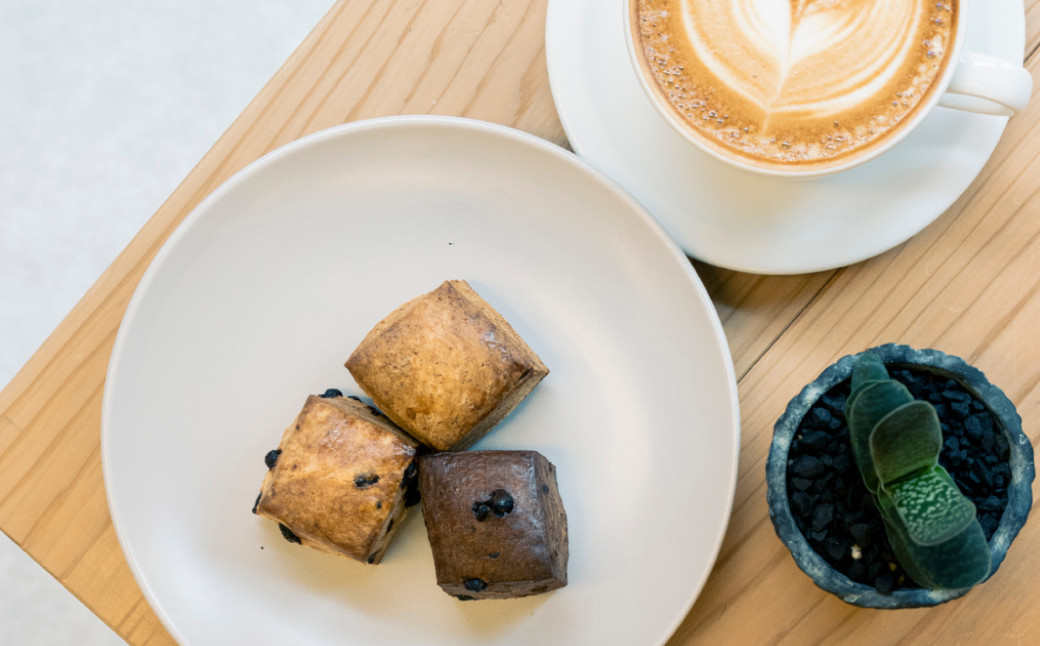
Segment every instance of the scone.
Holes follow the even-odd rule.
[[[418,443],[364,403],[327,390],[326,395],[309,397],[295,420],[284,433],[278,448],[267,454],[266,462],[269,467],[253,512],[279,523],[284,538],[327,552],[344,555],[368,563],[378,563],[401,522],[409,500],[415,493]]]
[[[438,585],[446,592],[463,600],[512,598],[542,593],[565,586],[567,582],[568,541],[566,514],[557,487],[555,468],[544,456],[534,451],[474,451],[432,454],[420,459],[420,486],[423,516],[433,554]]]
[[[380,322],[369,332],[346,362],[346,366],[360,387],[387,416],[418,440],[438,451],[461,450],[471,445],[515,408],[548,373],[548,369],[501,315],[479,296],[464,280],[445,281],[433,291],[405,303]]]

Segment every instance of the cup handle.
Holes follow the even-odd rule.
[[[961,53],[951,81],[946,91],[939,100],[939,105],[965,111],[1010,117],[1024,109],[1030,99],[1033,83],[1031,74],[1021,65],[991,56],[966,51]]]

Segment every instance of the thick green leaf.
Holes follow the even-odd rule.
[[[914,555],[909,546],[909,540],[905,529],[899,522],[898,514],[892,513],[886,513],[885,508],[886,502],[880,498],[875,497],[875,502],[881,513],[885,528],[886,534],[896,559],[910,578],[916,583],[924,587],[934,589],[938,587],[931,576],[919,566],[914,559]],[[933,545],[932,549],[936,549]]]
[[[875,425],[893,410],[914,400],[905,386],[894,380],[865,382],[848,400],[846,407],[846,417],[849,428],[852,452],[866,487],[874,494],[878,489],[879,482],[870,451],[870,435]]]
[[[888,373],[882,361],[876,355],[868,351],[857,354],[854,360],[851,381],[851,390],[853,393],[862,385],[870,381],[882,381],[890,379]]]
[[[942,446],[942,433],[938,417],[933,406],[926,401],[914,400],[897,408],[878,421],[870,435],[870,451],[878,479],[883,486],[936,465]]]
[[[899,516],[911,540],[919,545],[935,545],[948,540],[959,533],[976,519],[976,509],[973,503],[963,495],[947,472],[939,465],[921,474],[894,484],[884,486],[879,495],[891,499],[892,507]]]
[[[907,529],[902,523],[891,498],[883,495],[875,499],[884,519],[888,538],[897,559],[911,578],[918,584],[931,589],[957,589],[969,587],[984,580],[989,574],[991,566],[989,548],[980,524],[975,520],[964,527],[962,531],[943,542],[935,545],[920,545],[913,542]]]
[[[873,353],[863,352],[854,361],[850,396],[846,403],[846,417],[849,425],[854,458],[885,522],[886,530],[895,555],[910,577],[920,585],[934,589],[956,589],[969,587],[986,578],[990,570],[990,553],[973,505],[959,490],[947,472],[937,465],[942,443],[942,434],[936,410],[928,402],[915,400],[903,385],[889,378],[883,362]]]

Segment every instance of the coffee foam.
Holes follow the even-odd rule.
[[[942,74],[951,37],[956,31],[956,0],[638,0],[637,35],[656,85],[677,116],[723,152],[763,166],[834,166],[880,143],[894,132],[933,90],[933,81]]]

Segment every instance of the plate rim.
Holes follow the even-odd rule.
[[[531,148],[567,164],[576,172],[583,173],[606,189],[649,229],[679,265],[704,306],[715,341],[714,346],[726,374],[725,385],[730,403],[728,408],[733,430],[728,448],[731,455],[723,518],[702,580],[692,587],[678,614],[666,628],[667,632],[657,644],[662,645],[670,639],[698,598],[717,561],[732,515],[739,470],[741,420],[736,376],[728,341],[714,305],[688,257],[648,210],[615,181],[572,152],[528,132],[495,123],[464,117],[437,115],[398,115],[365,119],[338,125],[311,133],[271,150],[234,173],[207,195],[176,226],[150,261],[135,288],[122,317],[108,361],[102,398],[100,433],[102,471],[107,507],[120,549],[143,596],[164,627],[178,643],[188,644],[151,586],[130,545],[118,506],[119,494],[112,488],[113,443],[112,436],[113,385],[117,382],[127,337],[147,292],[180,242],[226,194],[255,174],[309,148],[331,139],[384,128],[427,128],[482,132]]]

